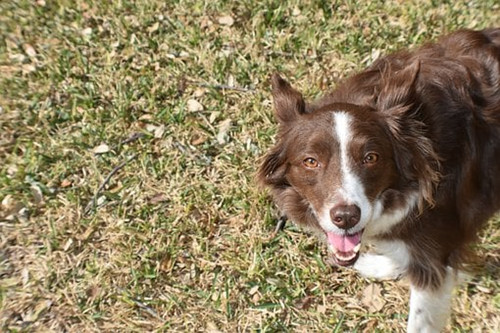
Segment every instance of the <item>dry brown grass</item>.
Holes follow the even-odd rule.
[[[404,331],[407,312],[407,282],[374,282],[358,278],[351,271],[337,271],[323,264],[324,248],[311,237],[290,225],[275,237],[271,237],[276,215],[265,193],[253,181],[259,158],[272,143],[275,127],[270,106],[268,74],[280,70],[311,98],[334,83],[337,79],[371,62],[378,54],[413,45],[460,27],[480,28],[500,23],[500,7],[496,1],[458,2],[401,1],[339,2],[333,6],[327,1],[145,1],[18,1],[0,1],[0,326],[2,331],[67,331],[74,332],[113,331],[202,331],[206,332],[273,331],[309,332],[316,331]],[[485,261],[483,271],[457,291],[450,331],[500,331],[499,219],[486,230],[478,249]],[[96,195],[97,190],[114,167],[125,163]],[[95,195],[97,203],[84,215],[85,208]],[[221,85],[240,87],[245,90],[221,89]]]

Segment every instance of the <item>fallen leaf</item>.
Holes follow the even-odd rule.
[[[101,144],[93,149],[94,154],[101,154],[106,153],[110,151],[110,147],[106,144]]]
[[[206,16],[205,16],[201,18],[200,23],[200,28],[203,29],[204,29],[213,25],[213,22]]]
[[[220,116],[221,112],[217,111],[215,111],[210,114],[209,119],[210,124],[213,124],[218,117]]]
[[[37,206],[43,202],[43,194],[39,186],[35,184],[32,184],[30,188],[33,196],[34,202]]]
[[[6,210],[10,209],[13,205],[14,201],[12,197],[12,195],[8,194],[2,199],[1,206],[2,210]]]
[[[370,333],[376,331],[376,329],[378,326],[378,321],[377,319],[373,319],[367,322],[365,327],[362,332],[365,333]]]
[[[154,23],[152,26],[151,25],[148,29],[148,32],[151,33],[152,33],[158,30],[159,28],[159,22]]]
[[[97,206],[101,206],[106,201],[106,197],[103,195],[104,196],[100,196],[97,200]]]
[[[61,182],[60,186],[61,188],[65,188],[71,186],[72,184],[72,182],[70,180],[66,179],[65,179]]]
[[[150,124],[147,124],[146,126],[146,130],[153,133],[154,138],[161,138],[163,135],[165,131],[165,125],[160,125],[158,126]]]
[[[92,28],[88,27],[84,29],[81,32],[81,33],[84,37],[89,38],[91,36],[92,32]]]
[[[228,136],[227,134],[231,126],[232,121],[231,119],[227,119],[223,121],[222,121],[219,126],[219,131],[217,135],[217,140],[220,145],[224,144],[227,142]]]
[[[251,295],[255,295],[253,294],[257,293],[258,289],[259,289],[259,285],[257,285],[253,286],[249,291],[249,294]]]
[[[29,272],[27,268],[26,267],[22,269],[21,274],[23,286],[26,286],[28,284],[29,280]]]
[[[366,307],[367,307],[370,313],[377,312],[381,310],[385,304],[385,300],[383,298],[381,294],[381,287],[377,284],[370,284],[363,290],[363,294],[361,302]]]
[[[23,318],[25,321],[34,322],[38,319],[39,319],[41,314],[50,308],[52,304],[52,301],[48,300],[43,300],[38,303],[37,304],[34,309],[26,314]]]
[[[317,312],[321,314],[325,314],[326,312],[326,307],[325,305],[321,305],[321,304],[317,306]]]
[[[298,301],[297,303],[296,301],[295,307],[300,310],[308,310],[312,304],[314,297],[310,296],[306,296]]]
[[[192,136],[190,143],[195,146],[205,143],[207,139],[206,137],[196,133]]]
[[[237,84],[236,80],[234,76],[230,74],[227,79],[227,85],[231,87],[237,86]]]
[[[226,16],[222,16],[218,18],[218,22],[220,25],[231,26],[234,24],[234,20],[231,16],[227,15]]]
[[[203,105],[201,103],[194,99],[190,99],[187,101],[187,105],[188,111],[192,112],[196,112],[203,111],[204,109]]]
[[[36,67],[34,65],[30,64],[23,64],[22,68],[22,72],[25,74],[28,74],[33,72],[36,71]]]
[[[32,45],[28,44],[24,44],[23,47],[24,50],[27,55],[31,58],[35,57],[37,53],[36,52]]]
[[[155,204],[163,202],[167,202],[168,200],[168,199],[164,194],[160,193],[155,195],[149,200],[151,204]]]
[[[199,88],[197,89],[193,92],[193,96],[198,98],[202,97],[205,93],[205,89],[203,88]]]
[[[206,330],[209,333],[223,333],[219,329],[215,323],[210,321],[210,322],[207,323]]]
[[[491,289],[480,285],[477,285],[476,288],[483,293],[487,293],[488,294],[492,292]]]
[[[73,242],[74,242],[72,238],[68,238],[68,239],[65,244],[63,248],[64,251],[66,252],[70,249],[73,244]]]

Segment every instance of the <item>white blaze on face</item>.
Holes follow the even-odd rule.
[[[353,204],[358,206],[361,211],[361,217],[360,222],[348,233],[354,233],[360,231],[372,217],[373,210],[373,206],[369,201],[365,193],[365,189],[360,179],[353,171],[352,165],[353,161],[348,148],[353,138],[352,127],[351,125],[353,120],[351,116],[345,112],[340,111],[333,113],[334,121],[334,126],[333,131],[334,137],[338,140],[340,148],[339,155],[341,171],[341,186],[331,195],[344,201],[348,204]],[[331,221],[329,211],[336,203],[330,202],[323,208],[324,212],[319,212],[321,226],[328,232],[333,232],[341,234],[345,234],[345,231],[335,226]]]

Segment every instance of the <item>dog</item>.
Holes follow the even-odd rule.
[[[259,181],[267,187],[280,211],[292,221],[313,231],[327,244],[330,259],[338,266],[352,267],[363,276],[380,279],[392,279],[406,276],[410,282],[408,332],[439,332],[445,327],[450,313],[451,295],[459,272],[466,269],[472,255],[470,247],[480,229],[500,208],[500,27],[480,31],[462,30],[452,33],[412,51],[403,50],[378,59],[365,70],[344,80],[331,92],[312,102],[306,102],[301,94],[276,73],[271,77],[274,111],[279,125],[276,143],[263,158],[258,174]]]

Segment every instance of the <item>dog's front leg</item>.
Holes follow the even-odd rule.
[[[389,280],[396,279],[402,276],[407,268],[403,265],[400,265],[389,257],[385,255],[367,253],[361,255],[354,265],[353,268],[358,271],[360,275],[367,278],[371,278],[379,280]]]
[[[436,289],[420,289],[412,285],[410,288],[411,292],[410,301],[410,305],[408,325],[407,333],[434,333],[441,332],[446,325],[450,312],[452,292],[455,284],[456,278],[454,271],[449,267],[444,278],[441,286]]]
[[[354,265],[354,269],[358,271],[363,277],[373,278],[382,280],[393,279],[397,279],[405,274],[409,263],[410,257],[407,247],[403,242],[397,241],[379,241],[376,245],[376,253],[362,253]]]

